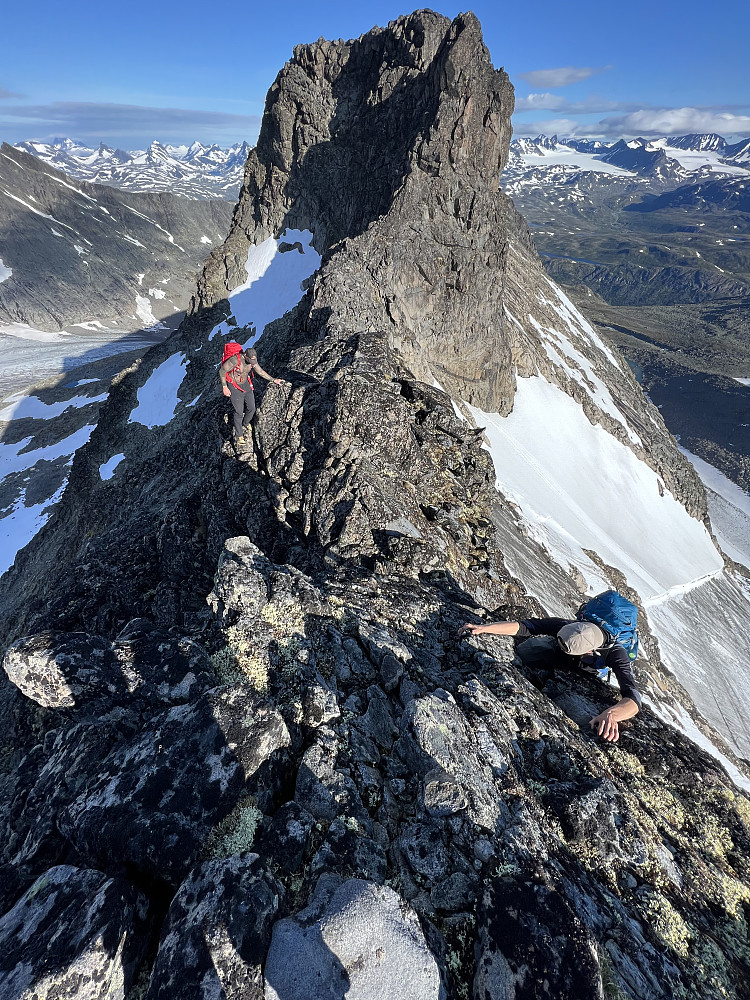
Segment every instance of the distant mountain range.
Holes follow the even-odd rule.
[[[503,186],[528,221],[550,274],[568,285],[585,285],[613,306],[646,306],[700,303],[716,299],[746,297],[750,292],[750,139],[733,144],[711,132],[650,140],[641,138],[607,143],[597,140],[541,136],[513,139],[509,163],[503,175]]]
[[[534,138],[522,137],[514,139],[511,145],[511,156],[538,157],[558,156],[566,151],[592,155],[629,171],[640,172],[670,161],[675,171],[713,170],[724,172],[733,167],[750,168],[750,138],[730,144],[720,135],[713,133],[702,134],[693,133],[681,136],[664,137],[654,140],[642,138],[622,139],[609,143],[600,140],[540,135]],[[702,158],[685,154],[705,154]]]
[[[176,146],[154,141],[144,150],[127,151],[102,144],[95,150],[69,138],[60,138],[48,143],[32,140],[19,143],[15,146],[75,179],[136,192],[165,192],[193,199],[223,198],[234,203],[243,179],[244,167],[250,147],[245,141],[227,148],[195,142]],[[715,133],[649,139],[641,138],[608,142],[602,140],[539,135],[514,139],[511,145],[511,156],[504,175],[507,189],[532,167],[561,167],[564,174],[573,170],[598,172],[644,179],[672,187],[698,173],[746,177],[750,169],[750,139],[731,144]]]
[[[63,138],[47,143],[32,140],[16,144],[16,148],[28,153],[75,179],[136,192],[165,192],[193,199],[223,198],[235,202],[242,180],[245,162],[250,148],[246,142],[238,143],[227,149],[214,145],[207,146],[197,141],[189,145],[172,146],[153,141],[146,150],[127,151],[102,144],[95,150],[68,138]]]

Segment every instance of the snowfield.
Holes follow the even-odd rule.
[[[558,144],[553,151],[539,146],[541,155],[535,154],[519,154],[524,164],[528,167],[555,165],[559,164],[576,171],[591,171],[627,177],[637,176],[632,172],[601,160],[594,154],[580,152],[570,147]]]
[[[41,461],[46,461],[50,462],[64,456],[73,456],[76,450],[88,441],[95,425],[86,425],[63,439],[47,446],[28,451],[24,450],[31,441],[32,437],[27,437],[13,444],[0,441],[0,483],[11,473],[28,470]]]
[[[583,550],[594,550],[605,563],[618,567],[644,600],[664,597],[677,587],[695,584],[722,570],[723,561],[703,524],[688,515],[683,506],[670,495],[654,472],[600,426],[591,425],[579,405],[572,398],[540,376],[519,380],[512,413],[506,418],[469,407],[477,425],[486,427],[490,453],[493,459],[499,491],[518,506],[530,531],[563,567],[576,567],[597,587],[602,579],[601,572]]]
[[[725,174],[731,174],[737,176],[747,176],[747,171],[740,166],[721,162],[721,154],[716,151],[708,150],[701,151],[693,150],[686,150],[669,145],[669,139],[658,139],[649,144],[651,148],[659,148],[664,149],[665,154],[671,158],[677,160],[686,171],[693,172],[706,168],[716,173]]]
[[[748,675],[750,660],[750,602],[740,580],[733,573],[724,572],[699,587],[648,609],[649,622],[659,641],[662,659],[688,691],[703,717],[717,729],[742,757],[750,759],[750,687]]]
[[[522,579],[528,590],[553,614],[573,613],[577,596],[555,571],[555,565],[582,577],[589,595],[612,586],[606,575],[585,550],[594,551],[604,563],[619,569],[642,599],[652,631],[659,641],[662,660],[686,689],[704,718],[717,729],[740,756],[750,758],[750,586],[724,568],[723,559],[703,524],[687,514],[654,472],[601,427],[590,424],[579,405],[559,388],[538,376],[519,379],[513,411],[505,418],[467,406],[477,425],[485,427],[499,492],[516,507],[525,537],[516,530],[501,530],[508,569]],[[750,784],[688,718],[665,715],[660,706],[652,706],[721,761],[737,784],[750,790]],[[747,560],[750,549],[750,499],[746,505],[731,495],[740,528],[733,532],[735,551]],[[535,544],[548,552],[551,564],[541,572],[539,556],[532,551]],[[714,475],[710,482],[717,495],[728,492]],[[725,541],[730,534],[725,522],[719,521],[718,535]]]
[[[732,559],[750,569],[750,496],[717,469],[684,448],[679,448],[694,466],[706,488],[709,513],[712,526],[721,548]]]

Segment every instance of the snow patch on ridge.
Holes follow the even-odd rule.
[[[100,477],[103,481],[107,481],[113,478],[116,468],[125,458],[124,453],[120,453],[110,458],[106,463],[102,463],[99,467],[99,471]]]
[[[64,456],[71,456],[88,441],[95,425],[86,425],[58,442],[30,451],[23,451],[32,440],[30,436],[12,444],[0,441],[0,482],[13,473],[30,469],[40,461],[53,461]]]
[[[0,258],[0,283],[6,280],[12,276],[12,269],[6,266],[3,262],[2,258]]]
[[[278,239],[271,237],[256,246],[250,246],[246,266],[247,280],[229,293],[230,306],[239,327],[255,326],[255,332],[245,341],[243,346],[250,346],[260,337],[268,324],[282,316],[299,303],[304,293],[302,283],[320,268],[321,258],[312,245],[313,234],[308,230],[284,230]],[[220,323],[208,337],[212,340],[216,335],[233,338],[239,337],[239,330]],[[283,243],[293,247],[282,254],[278,246]]]
[[[153,371],[145,383],[137,391],[138,404],[130,413],[129,423],[140,423],[150,429],[157,426],[163,426],[170,422],[180,401],[178,391],[185,375],[187,361],[185,353],[178,353],[169,357]]]
[[[30,507],[25,506],[25,489],[20,495],[9,514],[0,521],[0,574],[5,572],[12,566],[18,552],[30,542],[51,516],[49,509],[60,500],[67,484],[67,478],[52,497]]]
[[[26,489],[22,490],[9,512],[0,519],[0,575],[11,567],[18,552],[30,542],[50,517],[49,509],[59,501],[67,484],[67,475],[54,495],[28,508],[25,503]],[[87,443],[94,429],[94,425],[87,425],[55,444],[26,452],[22,450],[32,441],[31,436],[13,444],[0,442],[0,483],[9,475],[31,469],[40,461],[53,461],[62,457],[68,457],[67,467],[71,464],[76,451]]]
[[[70,408],[80,408],[92,404],[102,402],[107,399],[108,393],[104,393],[98,396],[79,396],[49,404],[45,403],[36,396],[26,396],[5,406],[0,412],[0,422],[31,417],[35,419],[49,419],[58,416]]]
[[[148,297],[143,296],[136,296],[136,315],[143,325],[144,329],[163,329],[164,325],[156,319],[152,311],[150,302]]]

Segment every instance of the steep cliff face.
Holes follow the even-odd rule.
[[[3,688],[2,902],[0,983],[19,998],[73,969],[89,996],[124,995],[139,971],[146,998],[356,996],[460,998],[748,996],[750,805],[715,761],[646,708],[614,746],[597,742],[587,721],[615,697],[598,681],[521,666],[509,639],[457,641],[463,621],[534,614],[573,608],[593,582],[636,580],[654,598],[673,578],[723,570],[704,524],[702,491],[622,363],[544,276],[522,222],[496,186],[507,149],[512,95],[504,73],[493,70],[475,19],[419,12],[354,41],[300,47],[273,87],[229,238],[207,265],[188,321],[116,382],[89,443],[77,456],[58,512],[2,580]],[[221,336],[256,341],[264,368],[290,381],[263,394],[249,447],[234,449],[216,378]],[[594,495],[598,475],[624,497],[648,547],[668,527],[681,555],[664,574],[651,556],[636,559],[607,519],[564,490],[566,470],[579,464]],[[644,622],[654,703],[678,715],[690,701],[666,675]],[[568,539],[567,561],[532,520],[538,479],[558,492],[558,509],[541,513]],[[86,917],[47,950],[52,927],[76,909]]]

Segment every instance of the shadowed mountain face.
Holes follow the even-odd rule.
[[[0,942],[0,984],[25,997],[83,967],[90,982],[135,982],[148,999],[343,996],[489,1000],[604,997],[747,996],[750,805],[719,764],[647,707],[612,746],[593,737],[588,719],[616,700],[613,691],[585,675],[520,663],[509,638],[456,639],[462,622],[535,615],[572,612],[592,580],[615,583],[641,604],[645,652],[639,678],[659,714],[692,726],[741,783],[749,778],[661,662],[646,605],[614,563],[617,550],[668,618],[684,629],[669,592],[677,579],[691,588],[690,619],[700,619],[702,576],[741,596],[705,530],[703,490],[625,365],[546,277],[522,221],[496,186],[507,149],[512,96],[505,74],[493,69],[475,19],[419,12],[353,41],[301,46],[275,82],[228,240],[207,262],[188,320],[116,381],[54,516],[0,582],[2,760]],[[250,443],[235,447],[216,375],[223,340],[255,341],[263,368],[288,383],[261,387]],[[639,524],[637,542],[613,534],[612,504],[589,507],[585,491],[566,495],[565,467],[584,469],[590,494],[623,496],[618,512]],[[555,519],[582,568],[576,574],[543,532]],[[558,503],[533,522],[528,499],[541,482]],[[676,561],[664,574],[658,554],[673,546]],[[569,507],[581,537],[565,527]],[[739,599],[733,635],[745,619]]]
[[[0,258],[11,274],[0,282],[0,325],[23,324],[45,331],[57,331],[66,326],[96,320],[100,327],[111,327],[113,335],[147,327],[184,311],[194,286],[195,276],[212,245],[224,239],[231,214],[231,204],[220,200],[197,202],[167,194],[135,194],[72,179],[28,154],[4,143],[0,152]]]

